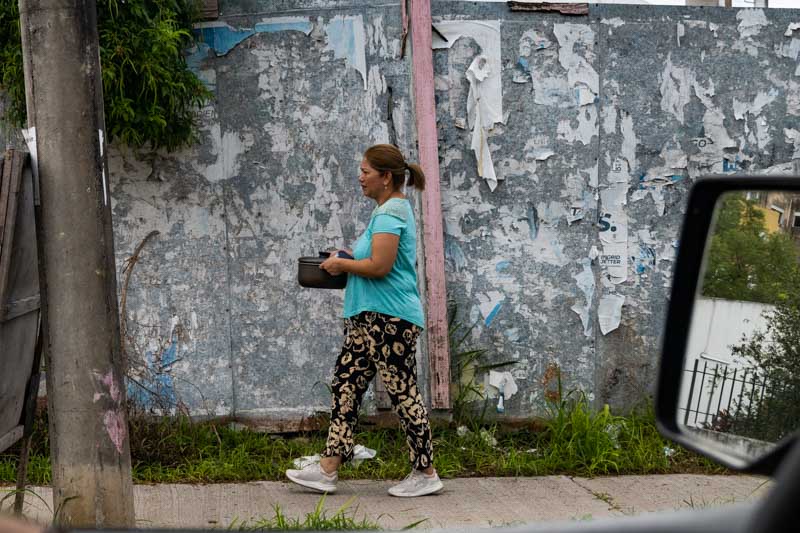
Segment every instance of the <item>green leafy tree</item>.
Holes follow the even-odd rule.
[[[731,349],[734,354],[752,363],[757,371],[756,385],[744,395],[731,420],[731,432],[774,443],[800,427],[800,294],[794,292],[777,304],[773,311],[766,313],[767,324],[764,330],[757,331]]]
[[[764,215],[754,202],[748,201],[743,194],[729,194],[723,198],[710,244],[708,262],[703,283],[703,296],[775,304],[788,297],[797,288],[798,270],[798,250],[789,236],[781,232],[767,233],[764,221]]]
[[[193,43],[192,23],[200,15],[194,0],[97,0],[99,42],[103,81],[105,118],[110,142],[117,141],[130,146],[173,149],[190,144],[197,139],[197,112],[212,95],[187,66],[183,51]],[[17,128],[25,123],[25,92],[17,0],[0,0],[0,90],[6,94],[6,121]]]

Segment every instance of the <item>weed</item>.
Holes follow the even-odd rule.
[[[380,529],[378,524],[369,520],[365,517],[360,520],[354,519],[355,510],[351,513],[347,512],[353,501],[352,497],[329,517],[324,508],[325,496],[324,494],[318,502],[313,512],[307,513],[304,519],[287,517],[277,504],[274,508],[274,516],[267,519],[263,518],[252,522],[233,522],[229,528],[241,531],[276,530],[299,530],[314,531],[337,530],[375,530]]]
[[[561,397],[555,395],[549,404],[550,418],[533,427],[512,430],[496,425],[458,431],[449,425],[433,425],[432,430],[436,468],[442,477],[576,475],[687,473],[726,473],[725,469],[702,457],[668,442],[657,432],[652,407],[645,407],[625,417],[613,415],[608,408],[593,411],[584,395],[573,392]],[[185,417],[133,417],[130,422],[130,440],[134,481],[141,483],[190,483],[237,482],[259,480],[282,480],[294,458],[317,453],[324,448],[326,433],[318,432],[280,436],[261,433],[246,429],[239,430],[218,422],[194,422]],[[409,471],[406,435],[398,428],[367,429],[355,434],[355,442],[376,450],[377,457],[358,466],[346,465],[339,471],[341,479],[402,479]],[[51,480],[47,441],[47,417],[41,414],[36,423],[29,469],[29,479],[32,484],[47,485]],[[11,483],[15,480],[18,448],[14,447],[0,455],[0,483]],[[674,447],[674,453],[665,455],[664,446]]]
[[[448,312],[448,329],[451,364],[451,370],[454,380],[452,387],[452,412],[453,420],[458,424],[464,424],[474,429],[484,424],[488,403],[483,385],[479,383],[478,378],[491,370],[516,364],[516,361],[505,361],[493,363],[482,362],[484,356],[488,353],[488,349],[467,347],[467,340],[476,325],[467,326],[458,319],[458,310],[455,302],[450,302]],[[480,413],[476,416],[475,403],[482,402]]]

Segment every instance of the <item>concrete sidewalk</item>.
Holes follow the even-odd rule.
[[[624,476],[587,479],[562,476],[506,478],[465,478],[444,480],[446,490],[438,495],[412,499],[394,498],[385,492],[394,482],[364,480],[339,482],[338,492],[326,498],[325,506],[329,515],[352,499],[350,511],[355,519],[366,517],[387,529],[399,529],[424,519],[418,528],[423,529],[450,527],[494,527],[546,521],[569,520],[584,520],[670,510],[716,506],[757,499],[768,491],[768,483],[764,478],[749,476],[658,475],[654,476]],[[185,485],[136,485],[135,490],[135,507],[139,527],[228,528],[232,523],[273,517],[276,504],[289,517],[303,517],[314,510],[321,495],[287,482],[256,482],[242,484]],[[51,513],[40,499],[30,494],[26,496],[27,515],[44,521],[50,521]],[[50,488],[36,488],[35,492],[51,506],[52,496]],[[7,487],[0,489],[0,499]]]

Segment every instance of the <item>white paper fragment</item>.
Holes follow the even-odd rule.
[[[333,50],[335,59],[345,59],[348,66],[355,69],[361,74],[365,91],[367,88],[366,49],[366,36],[364,28],[362,15],[352,16],[337,15],[332,18],[326,27],[327,43],[325,50]]]
[[[607,177],[608,182],[613,183],[630,183],[630,168],[627,160],[619,157],[614,160]]]
[[[590,250],[588,256],[590,260],[594,261],[600,254],[596,246],[593,245]]]
[[[719,25],[715,23],[709,23],[709,30],[713,33],[715,38],[718,38],[718,33]]]
[[[541,50],[549,48],[553,43],[543,35],[535,30],[526,30],[520,38],[519,47],[519,55],[522,57],[529,57],[533,51]]]
[[[503,123],[501,73],[502,75],[500,28],[500,21],[443,21],[433,25],[447,40],[446,42],[434,33],[433,49],[450,48],[460,37],[470,37],[480,46],[481,52],[471,63],[466,73],[470,86],[467,102],[468,123],[472,131],[471,146],[477,159],[478,175],[486,180],[491,192],[496,189],[498,178],[495,172],[487,136],[497,123]]]
[[[585,146],[591,145],[593,138],[598,134],[597,123],[597,106],[588,106],[579,108],[577,117],[578,127],[574,129],[572,127],[572,120],[566,119],[559,122],[557,126],[557,138],[562,139],[570,143],[580,142]]]
[[[490,291],[486,293],[478,295],[479,304],[478,306],[481,314],[484,318],[484,326],[489,327],[502,306],[505,298],[501,292],[495,291]]]
[[[681,38],[685,36],[685,27],[682,23],[678,22],[677,25],[677,46],[680,47],[681,45]]]
[[[36,126],[25,129],[22,129],[22,134],[30,155],[31,166],[34,179],[37,184],[39,183],[38,154],[37,147]]]
[[[764,9],[741,9],[737,14],[736,18],[740,21],[738,29],[741,38],[750,38],[758,35],[763,27],[770,25],[763,10]]]
[[[102,129],[98,129],[98,135],[99,149],[101,162],[103,193],[103,199],[104,205],[108,205],[108,191],[106,173],[104,153],[104,133]]]
[[[797,159],[800,158],[800,131],[793,129],[785,128],[784,133],[786,140],[794,145],[795,150],[793,154],[793,159]]]
[[[621,151],[622,155],[628,162],[631,169],[637,168],[636,161],[636,148],[638,141],[634,129],[632,114],[625,112],[621,122],[621,131],[623,138],[622,148]]]
[[[606,188],[600,191],[602,205],[604,210],[612,212],[619,211],[621,207],[627,204],[627,195],[628,187],[627,183],[613,183]]]
[[[556,154],[553,150],[544,148],[538,148],[533,150],[532,155],[536,161],[544,161]]]
[[[371,449],[359,444],[356,444],[353,449],[353,456],[351,460],[354,466],[358,466],[362,461],[374,458],[377,454],[376,450]],[[301,469],[312,464],[320,463],[320,454],[316,454],[311,456],[303,456],[293,460],[294,468]]]
[[[779,92],[776,88],[772,88],[769,92],[759,91],[752,103],[739,101],[738,99],[734,98],[734,115],[737,120],[743,120],[749,114],[756,116],[760,115],[764,107],[771,103],[779,96]]]
[[[497,389],[498,393],[502,393],[506,400],[510,398],[518,392],[518,387],[511,372],[501,372],[490,370],[488,378],[489,385]]]
[[[791,37],[793,32],[796,30],[800,29],[800,23],[790,23],[784,35],[788,37]]]
[[[601,297],[598,308],[598,320],[602,335],[605,335],[618,328],[621,320],[621,313],[623,305],[625,301],[625,296],[616,294],[609,294]]]
[[[567,215],[567,221],[569,225],[575,222],[584,218],[585,212],[585,201],[574,201],[570,207],[570,211]]]
[[[579,289],[583,292],[585,299],[585,304],[580,306],[577,302],[570,308],[579,316],[584,329],[584,335],[591,338],[592,332],[592,326],[590,318],[590,311],[595,288],[595,284],[594,275],[591,269],[591,262],[588,258],[577,261],[582,265],[582,271],[572,276],[576,281]]]
[[[488,143],[488,133],[493,127],[495,122],[502,122],[502,115],[496,120],[492,120],[491,115],[489,94],[484,95],[485,90],[483,84],[491,74],[487,57],[480,55],[472,61],[467,71],[467,76],[470,86],[467,103],[468,120],[472,133],[471,147],[477,159],[478,175],[486,180],[491,192],[496,189],[498,180],[494,168]]]
[[[647,189],[635,189],[632,194],[630,198],[631,202],[636,202],[641,200],[647,197],[649,193]]]
[[[592,99],[585,103],[593,103],[599,91],[599,76],[587,59],[574,51],[577,44],[584,50],[593,48],[595,37],[594,32],[589,25],[565,23],[566,24],[554,24],[553,31],[560,46],[558,52],[559,62],[567,72],[567,79],[571,88],[589,90]],[[578,101],[586,101],[590,96],[584,93],[583,95],[578,95]]]
[[[693,76],[689,69],[674,66],[669,53],[664,68],[661,74],[661,82],[660,87],[661,97],[661,109],[666,112],[671,113],[682,125],[684,122],[684,109],[691,99],[691,92]]]
[[[602,252],[599,258],[599,263],[601,267],[605,268],[609,276],[611,282],[616,285],[624,282],[627,278],[627,243],[611,243],[602,245]]]
[[[640,243],[644,244],[653,245],[657,244],[657,241],[653,238],[649,229],[643,229],[637,231],[637,236]]]
[[[780,46],[775,47],[776,53],[779,57],[785,57],[796,61],[800,55],[800,39],[796,38],[792,38],[790,42],[786,43],[781,43]]]
[[[618,17],[613,18],[600,20],[603,25],[604,24],[609,25],[615,28],[617,28],[625,24],[624,20]]]

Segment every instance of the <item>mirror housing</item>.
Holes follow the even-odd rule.
[[[762,455],[753,459],[747,459],[722,446],[711,446],[679,425],[679,399],[696,298],[704,267],[705,253],[717,202],[724,193],[757,190],[778,190],[800,193],[800,177],[752,176],[713,176],[698,180],[691,189],[680,237],[662,346],[662,353],[656,392],[655,413],[659,430],[665,436],[691,450],[702,454],[732,469],[766,475],[771,475],[797,439],[797,433],[792,434],[782,440]]]

